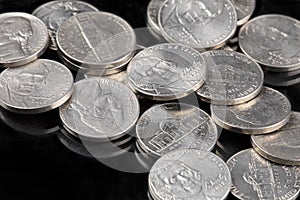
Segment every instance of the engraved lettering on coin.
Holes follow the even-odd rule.
[[[288,71],[299,68],[300,64],[300,52],[299,48],[300,44],[300,33],[299,22],[295,19],[286,16],[280,15],[263,15],[253,19],[246,24],[241,30],[239,34],[239,43],[241,48],[244,53],[265,66],[268,70],[273,71]]]
[[[155,106],[151,108],[142,115],[139,120],[136,127],[136,131],[139,143],[151,153],[160,156],[174,150],[192,148],[206,151],[210,151],[215,145],[218,137],[217,128],[215,124],[210,117],[210,116],[200,109],[191,105],[175,103],[168,103]]]
[[[33,13],[33,15],[34,15],[40,19],[47,25],[51,39],[51,48],[56,50],[57,48],[56,41],[56,34],[59,27],[63,22],[72,16],[73,16],[79,13],[93,11],[98,11],[98,9],[87,3],[79,1],[51,1],[38,7]]]
[[[233,35],[236,29],[236,23],[237,19],[236,12],[232,4],[229,0],[186,0],[182,1],[178,0],[167,0],[162,6],[159,12],[158,21],[163,35],[168,41],[181,43],[199,49],[207,48],[207,49],[219,47]]]
[[[239,53],[221,50],[216,50],[202,53],[206,63],[206,72],[205,82],[202,86],[197,92],[201,99],[205,101],[210,102],[214,104],[225,105],[233,105],[242,103],[254,98],[254,97],[258,95],[262,88],[264,78],[263,77],[263,72],[258,64],[253,61],[244,55]]]
[[[255,9],[256,1],[257,0],[231,0],[231,1],[235,8],[237,13],[237,24],[238,26],[242,25],[247,22],[253,13]]]
[[[159,200],[172,199],[184,200],[209,199],[225,199],[230,190],[231,182],[231,178],[228,167],[226,165],[219,157],[209,152],[193,149],[188,150],[183,150],[175,151],[165,155],[156,162],[152,168],[149,175],[149,191],[154,198]]]
[[[275,199],[295,199],[299,194],[300,184],[299,186],[300,175],[299,177],[300,167],[279,165],[271,162],[263,158],[252,149],[247,149],[236,154],[230,158],[227,162],[227,164],[231,172],[233,183],[231,191],[232,194],[239,199],[246,200],[250,199],[252,200]]]
[[[201,55],[195,50],[189,47],[176,44],[162,44],[150,47],[137,54],[129,64],[127,70],[128,82],[131,87],[138,92],[150,98],[158,100],[167,100],[179,98],[189,94],[200,87],[203,83],[203,75],[205,70],[204,61]]]
[[[288,99],[284,95],[279,92],[275,90],[270,88],[264,87],[261,93],[254,99],[243,104],[232,106],[222,106],[212,105],[211,108],[212,113],[212,117],[216,123],[226,129],[236,132],[248,134],[261,134],[271,132],[276,130],[280,128],[285,125],[288,121],[290,116],[291,110],[291,105]]]
[[[75,83],[75,90],[69,102],[68,102],[60,108],[60,116],[64,125],[78,136],[84,139],[104,140],[108,138],[114,139],[122,136],[131,129],[137,120],[139,113],[139,104],[137,99],[133,92],[123,84],[115,80],[103,78],[89,78]]]
[[[43,112],[56,108],[63,104],[71,96],[73,89],[73,77],[70,71],[63,65],[54,61],[48,60],[39,60],[21,67],[7,69],[0,74],[0,91],[1,95],[0,100],[0,104],[5,108],[12,111],[27,114]]]

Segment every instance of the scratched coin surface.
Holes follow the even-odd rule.
[[[288,71],[295,70],[300,68],[300,52],[299,48],[300,44],[300,24],[298,20],[286,16],[273,14],[263,15],[255,18],[251,20],[246,24],[242,27],[239,33],[239,44],[243,52],[247,55],[255,60],[259,63],[263,65],[267,70],[274,71]]]
[[[206,65],[206,71],[205,82],[197,92],[201,99],[205,101],[213,104],[224,105],[233,105],[243,103],[252,99],[257,96],[262,89],[264,79],[264,75],[262,70],[260,66],[252,60],[243,54],[232,51],[218,50],[214,50],[200,54],[204,57]]]
[[[86,140],[91,140],[104,141],[108,139],[112,140],[119,138],[127,133],[135,124],[139,115],[139,103],[134,93],[123,84],[115,80],[106,78],[88,78],[75,83],[75,90],[70,100],[60,108],[60,117],[65,127],[76,134],[76,136]]]
[[[199,88],[204,82],[203,75],[204,77],[205,67],[204,60],[200,53],[189,47],[178,44],[168,43],[161,44],[150,47],[142,51],[135,56],[129,64],[127,69],[128,83],[136,92],[140,93],[146,97],[157,100],[168,100],[177,99],[186,96]]]
[[[5,108],[13,112],[25,114],[32,114],[44,112],[57,108],[67,101],[70,97],[73,91],[73,76],[69,69],[63,65],[57,62],[49,60],[40,59],[29,64],[15,68],[9,68],[3,71],[0,75],[0,105]]]
[[[279,165],[271,162],[263,158],[252,149],[246,149],[236,154],[230,158],[227,162],[229,168],[231,173],[233,185],[231,191],[232,194],[239,199],[244,200],[248,200],[281,199],[285,199],[290,200],[295,199],[299,195],[300,183],[299,185],[300,177],[300,169],[299,167]]]
[[[222,159],[210,152],[194,149],[188,149],[184,150],[178,150],[165,155],[158,160],[151,169],[148,180],[149,190],[154,199],[160,200],[173,199],[195,200],[204,199],[217,199],[221,200],[226,198],[230,191],[231,183],[231,176],[228,168]]]
[[[69,18],[79,13],[93,11],[98,11],[98,9],[91,5],[85,2],[80,1],[60,0],[58,1],[51,1],[42,5],[35,10],[32,14],[40,19],[45,23],[48,28],[48,29],[50,36],[51,41],[50,42],[50,48],[54,50],[57,50],[56,38],[56,34],[59,27],[62,23],[63,22]]]
[[[48,45],[49,41],[49,37],[48,33],[47,28],[43,22],[39,19],[34,16],[25,13],[14,12],[8,13],[0,14],[0,67],[14,67],[23,65],[31,62],[36,60],[46,49]]]
[[[233,36],[236,30],[237,16],[235,8],[229,0],[169,0],[164,2],[159,12],[158,19],[162,35],[170,42],[181,43],[192,47],[199,50],[206,49],[213,49],[221,47],[229,39]]]
[[[136,127],[136,132],[139,143],[142,146],[152,154],[157,156],[161,156],[169,152],[180,149],[192,148],[207,151],[212,150],[216,143],[218,137],[217,128],[215,124],[208,114],[196,107],[191,105],[180,103],[168,103],[164,104],[153,106],[142,115],[139,120]]]
[[[116,15],[104,12],[84,12],[76,15],[63,22],[60,27],[57,34],[57,44],[61,53],[75,63],[89,65],[91,69],[98,70],[117,67],[126,63],[132,58],[136,49],[136,39],[135,34],[131,26],[124,20]]]
[[[147,25],[149,25],[156,33],[160,33],[160,28],[158,24],[158,13],[160,8],[164,2],[164,0],[151,0],[148,5],[147,10]]]
[[[256,4],[256,0],[230,0],[234,6],[237,13],[237,25],[240,26],[244,24],[249,20],[255,9]]]
[[[289,122],[283,127],[277,131],[269,134],[257,136],[252,136],[251,138],[254,149],[261,155],[266,158],[280,164],[300,165],[300,156],[299,152],[300,148],[300,112],[292,112]]]
[[[231,131],[240,133],[249,134],[260,134],[272,132],[280,128],[285,125],[288,121],[290,116],[291,110],[291,105],[288,99],[284,95],[277,91],[268,87],[264,87],[260,94],[256,98],[245,103],[239,105],[229,106],[225,106],[211,105],[211,111],[213,120],[220,126]]]

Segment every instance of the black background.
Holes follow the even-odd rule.
[[[31,199],[46,200],[50,199],[95,200],[93,199],[116,200],[147,199],[147,174],[132,174],[120,172],[105,166],[96,160],[78,155],[66,148],[58,139],[56,133],[47,135],[43,134],[38,134],[30,135],[22,132],[27,131],[16,131],[17,127],[8,126],[5,122],[0,120],[0,200],[19,199]],[[89,2],[101,10],[113,13],[122,17],[127,20],[134,28],[145,27],[145,17],[148,0],[90,0]],[[254,16],[267,13],[279,13],[291,16],[300,20],[300,0],[262,0],[257,2],[257,7]],[[48,1],[28,0],[11,1],[5,0],[0,0],[0,13],[15,11],[31,13],[36,7]],[[292,104],[293,110],[300,111],[300,84],[285,88],[277,88],[289,98]],[[8,114],[1,109],[1,114],[10,116],[23,125],[24,130],[31,125],[33,118],[21,116],[23,115]],[[46,123],[40,125],[43,127],[60,124],[56,110],[47,115]],[[58,60],[56,54],[51,51],[47,51],[42,57]]]

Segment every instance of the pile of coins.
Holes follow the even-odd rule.
[[[157,200],[174,199],[226,199],[230,193],[239,199],[296,199],[300,192],[300,158],[299,149],[300,133],[299,128],[300,114],[293,111],[289,100],[280,92],[268,86],[285,86],[298,83],[300,71],[300,24],[298,20],[281,15],[264,15],[250,19],[255,9],[256,1],[226,0],[151,0],[147,10],[146,23],[150,32],[157,42],[149,47],[143,47],[138,51],[139,46],[135,31],[125,20],[113,14],[101,11],[89,4],[79,1],[54,1],[42,5],[34,11],[32,15],[24,13],[4,13],[0,15],[0,66],[6,68],[0,75],[0,106],[11,113],[0,118],[11,118],[12,113],[32,115],[46,113],[58,108],[62,134],[58,136],[63,144],[73,151],[84,156],[99,158],[111,158],[132,151],[140,165],[150,172],[148,181],[149,199]],[[53,60],[38,59],[48,47],[57,53],[63,64]],[[206,112],[203,107],[181,100],[193,96],[201,102],[209,104],[211,110]],[[83,76],[75,81],[73,74]],[[249,149],[244,149],[243,143],[247,143]]]

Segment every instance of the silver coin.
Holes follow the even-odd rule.
[[[0,105],[6,109],[16,113],[31,114],[35,114],[45,112],[59,107],[69,99],[73,91],[73,82],[74,82],[72,74],[68,68],[57,62],[49,60],[40,59],[29,64],[15,68],[9,68],[3,71],[0,76]]]
[[[252,136],[251,139],[254,148],[258,153],[264,157],[277,163],[283,164],[296,165],[300,165],[300,156],[299,152],[300,148],[300,112],[292,112],[289,122],[283,127],[279,130],[273,133],[265,135],[257,136]]]
[[[224,128],[235,132],[247,134],[262,134],[272,132],[280,128],[285,125],[288,121],[290,116],[291,110],[291,105],[288,99],[284,95],[279,92],[275,90],[270,88],[264,87],[261,93],[254,99],[247,102],[243,104],[232,106],[223,106],[211,105],[212,118],[218,125]]]
[[[283,199],[290,200],[295,199],[299,195],[300,183],[299,185],[300,177],[300,168],[298,167],[279,165],[268,161],[260,156],[252,149],[247,149],[236,154],[230,158],[227,162],[229,168],[231,173],[233,184],[231,191],[232,194],[239,199],[244,200],[253,200],[278,199]]]
[[[47,28],[43,22],[39,19],[34,16],[25,13],[14,12],[10,13],[6,13],[0,14],[0,67],[14,67],[24,65],[34,61],[45,51],[49,43],[49,37],[48,33]]]
[[[164,156],[157,161],[151,169],[148,180],[149,190],[154,199],[162,200],[171,199],[199,200],[200,199],[225,199],[230,191],[231,183],[231,178],[229,170],[223,160],[212,153],[200,150],[192,149],[185,150],[181,150],[172,152]]]
[[[59,27],[62,23],[63,22],[72,16],[73,16],[79,13],[93,11],[98,11],[98,9],[91,5],[85,2],[71,0],[73,1],[67,0],[60,0],[58,1],[51,1],[42,5],[35,10],[32,14],[40,19],[45,23],[48,28],[48,29],[50,36],[51,41],[50,44],[50,48],[54,50],[57,50],[56,38],[56,34]]]
[[[113,140],[114,139],[119,138],[129,132],[131,128],[135,125],[139,115],[139,103],[133,92],[123,84],[115,80],[104,78],[89,78],[75,83],[75,90],[70,100],[60,108],[60,118],[65,126],[79,137],[86,140],[101,141],[109,139]]]
[[[256,0],[230,0],[234,6],[237,13],[237,25],[240,26],[244,24],[249,20],[255,9],[256,4]]]
[[[175,150],[192,148],[207,151],[211,151],[217,142],[218,137],[217,128],[215,124],[208,114],[196,107],[191,105],[179,103],[168,103],[164,104],[158,105],[152,107],[141,116],[136,126],[136,132],[139,143],[148,151],[157,156],[161,156]]]
[[[135,56],[129,64],[127,69],[128,83],[132,88],[134,90],[151,99],[158,100],[168,100],[177,99],[186,96],[199,88],[204,83],[203,77],[205,70],[204,60],[200,54],[195,50],[189,47],[178,44],[173,44],[167,43],[165,44],[161,44],[150,47],[142,51]]]
[[[160,8],[164,2],[166,0],[151,0],[148,5],[147,10],[147,23],[149,26],[149,27],[153,28],[154,32],[158,34],[160,34],[160,28],[158,22],[158,13]]]
[[[164,2],[159,12],[158,18],[160,29],[162,34],[168,41],[180,43],[187,45],[199,50],[208,49],[213,49],[221,47],[229,39],[233,36],[236,30],[237,17],[235,9],[231,2],[227,0],[169,0]]]
[[[262,70],[260,66],[256,63],[243,54],[232,51],[217,50],[206,52],[201,54],[204,57],[206,65],[206,73],[205,82],[202,86],[197,92],[201,99],[205,101],[213,104],[224,105],[234,105],[238,104],[243,103],[252,99],[258,95],[262,89],[264,79],[264,75]]]
[[[131,59],[136,49],[136,36],[131,26],[124,20],[116,15],[104,12],[85,12],[72,17],[62,23],[57,33],[57,44],[61,53],[75,63],[88,65],[92,69],[97,70],[101,69],[112,68],[123,65]]]
[[[298,20],[286,16],[280,15],[271,14],[269,15],[263,15],[255,18],[250,21],[242,27],[239,33],[239,44],[243,52],[247,55],[255,60],[259,63],[262,64],[265,69],[271,71],[280,71],[278,72],[295,70],[300,68],[300,52],[299,48],[300,44],[300,24]]]

